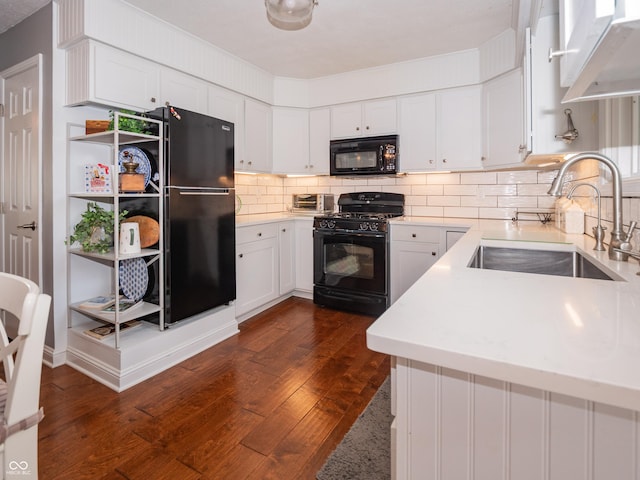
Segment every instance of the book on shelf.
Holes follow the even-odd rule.
[[[103,295],[99,296],[93,297],[82,302],[78,306],[79,308],[95,310],[96,309],[103,309],[112,305],[115,304],[115,295]]]
[[[87,330],[84,331],[85,334],[94,338],[101,340],[115,334],[116,329],[116,325],[109,324],[111,325],[104,325]],[[141,322],[136,320],[132,320],[119,324],[120,332],[126,331],[131,329],[141,324]]]
[[[120,313],[129,312],[137,308],[143,304],[143,300],[132,300],[127,298],[123,298],[121,298],[116,306],[115,300],[113,304],[106,307],[101,310],[101,313],[103,313],[115,315],[116,307]]]

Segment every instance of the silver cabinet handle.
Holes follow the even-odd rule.
[[[20,225],[16,228],[25,229],[27,229],[36,230],[37,226],[36,222],[34,221],[33,221],[29,224]]]

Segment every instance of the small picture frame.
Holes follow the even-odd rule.
[[[85,191],[87,193],[113,193],[112,180],[112,176],[113,166],[99,163],[97,164],[85,164],[85,175],[84,179]]]

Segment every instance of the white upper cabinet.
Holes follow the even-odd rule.
[[[320,108],[318,109],[312,109],[309,113],[309,173],[320,175],[328,175],[330,168],[330,108]]]
[[[438,170],[442,171],[481,168],[482,145],[481,88],[477,86],[449,90],[435,93],[400,98],[399,168],[404,172],[413,172]]]
[[[274,107],[272,111],[273,115],[273,173],[288,174],[297,174],[304,173],[309,174],[309,110],[298,108]]]
[[[399,101],[399,127],[398,168],[403,172],[435,170],[437,154],[436,143],[436,94],[425,94],[416,96],[402,97]]]
[[[397,129],[397,104],[395,99],[390,99],[339,105],[331,107],[331,138],[350,138],[354,137],[383,135],[396,133]]]
[[[234,164],[237,170],[240,160],[244,160],[244,97],[241,95],[226,89],[213,85],[209,85],[208,90],[208,115],[234,123],[234,153],[235,159]]]
[[[208,84],[203,81],[172,69],[162,68],[160,76],[161,84],[161,101],[159,106],[169,105],[203,114],[207,114],[208,110],[208,103],[207,99],[208,91]]]
[[[515,69],[484,84],[483,89],[483,105],[484,117],[483,128],[484,132],[483,139],[483,166],[486,168],[520,163],[523,159],[526,148],[526,142],[524,136],[524,119],[523,78],[521,69]]]
[[[66,105],[98,104],[139,111],[151,110],[159,106],[160,80],[160,66],[154,63],[114,48],[95,42],[86,40],[73,46],[66,51],[67,63]]]
[[[558,62],[548,62],[548,50],[558,42],[558,15],[539,18],[535,35],[530,36],[530,47],[526,52],[528,56],[525,60],[525,70],[526,80],[525,98],[527,113],[524,120],[528,123],[525,128],[527,143],[527,150],[530,154],[526,163],[534,163],[533,155],[554,156],[558,159],[566,154],[576,152],[598,150],[598,102],[576,102],[563,104],[562,99],[567,90],[560,87],[560,68]],[[569,131],[568,115],[570,111],[573,125],[578,132],[578,137],[571,142],[563,140],[562,136]],[[548,159],[543,158],[542,162],[547,163]]]
[[[569,88],[562,101],[584,100],[635,95],[640,94],[640,57],[638,53],[640,46],[640,0],[561,0],[559,4],[560,8],[560,27],[559,50],[561,69],[561,85]]]
[[[438,152],[437,160],[445,170],[453,170],[469,168],[477,168],[481,166],[482,131],[481,100],[481,86],[473,86],[448,91],[438,94],[436,101],[437,112]]]
[[[272,167],[272,114],[270,106],[246,97],[244,117],[245,121],[244,158],[237,159],[236,166],[237,170],[248,172],[267,173],[271,173]]]

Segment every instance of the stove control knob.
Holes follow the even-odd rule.
[[[367,230],[369,228],[369,224],[367,223],[362,223],[359,225],[359,229],[362,230]]]
[[[379,228],[379,223],[376,222],[372,222],[370,225],[370,230],[375,231],[377,231]]]
[[[334,229],[336,225],[336,222],[333,220],[329,220],[327,223],[328,228]]]
[[[328,221],[326,220],[320,220],[319,224],[321,228],[327,228]]]

